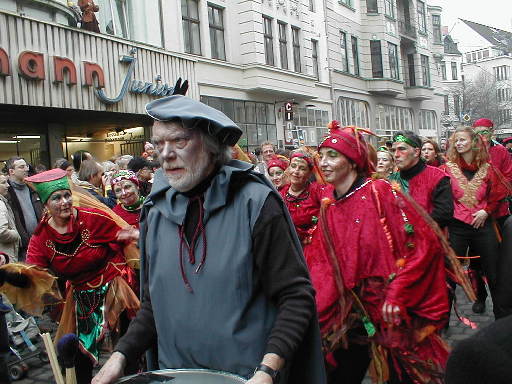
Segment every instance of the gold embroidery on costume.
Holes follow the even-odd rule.
[[[90,238],[90,232],[88,229],[84,229],[80,234],[81,238],[80,242],[72,254],[65,253],[57,250],[53,241],[47,239],[45,245],[53,251],[53,254],[50,259],[50,263],[52,263],[56,255],[59,254],[71,258],[75,256],[83,245],[85,245],[91,248],[97,248],[101,246],[101,244],[97,245],[93,245],[88,242]]]
[[[481,166],[470,181],[465,177],[458,165],[452,162],[447,162],[446,165],[450,170],[450,171],[457,181],[460,187],[464,192],[463,196],[459,201],[466,206],[470,208],[475,207],[478,203],[476,196],[477,191],[481,185],[488,173],[489,163],[486,163]]]

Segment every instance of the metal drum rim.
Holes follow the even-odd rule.
[[[157,374],[167,374],[178,373],[182,372],[183,373],[206,373],[218,376],[228,377],[237,380],[241,384],[246,383],[247,379],[237,375],[229,372],[213,370],[209,369],[187,369],[181,368],[183,369],[164,369],[160,370],[148,371],[149,372]],[[131,375],[122,378],[117,381],[116,380],[116,384],[121,384],[133,377],[138,375]]]

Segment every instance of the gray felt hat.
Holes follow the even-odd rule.
[[[152,118],[159,121],[180,121],[187,127],[198,127],[210,135],[215,137],[220,143],[232,146],[235,145],[242,134],[242,130],[230,119],[222,112],[190,98],[182,95],[174,95],[155,100],[149,103],[145,106],[146,112]]]

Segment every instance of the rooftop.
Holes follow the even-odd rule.
[[[489,26],[474,22],[462,19],[459,19],[488,41],[494,46],[508,53],[512,53],[512,32],[507,31]]]

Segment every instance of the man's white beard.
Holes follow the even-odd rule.
[[[186,172],[182,176],[176,177],[170,176],[168,175],[169,184],[176,190],[180,192],[186,192],[191,190],[196,186],[208,176],[209,167],[210,163],[210,156],[206,153],[202,152],[198,157],[196,162],[185,167]]]

